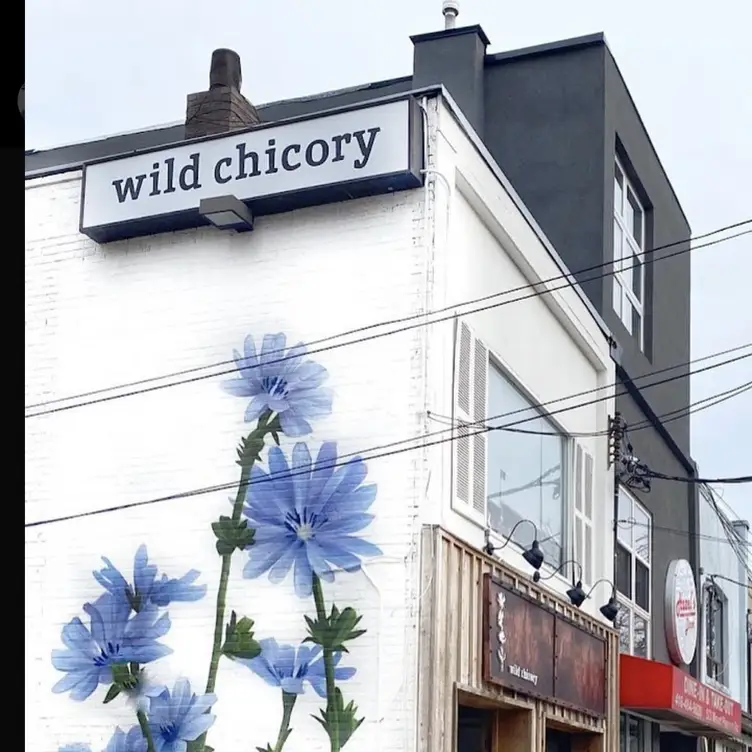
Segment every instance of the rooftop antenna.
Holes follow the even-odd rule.
[[[459,0],[444,0],[442,7],[442,11],[445,21],[445,30],[454,29],[456,24],[456,19],[459,13]]]

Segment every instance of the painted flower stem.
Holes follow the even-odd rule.
[[[221,650],[226,606],[226,597],[230,573],[232,556],[232,552],[222,556],[221,572],[217,595],[214,636],[210,665],[206,688],[206,694],[214,692]],[[235,523],[239,520],[242,512],[243,501],[253,465],[252,461],[247,465],[243,467],[233,508],[232,518]]]
[[[283,715],[276,743],[273,748],[273,752],[282,752],[284,745],[292,730],[289,726],[293,710],[298,696],[295,694],[282,691]]]
[[[339,735],[339,720],[336,716],[335,671],[333,652],[330,648],[323,647],[323,658],[325,675],[327,702],[327,715],[330,719],[328,728],[331,752],[340,752]],[[313,573],[312,582],[312,589],[318,620],[325,623],[327,617],[322,586],[320,579],[317,575]]]
[[[151,730],[149,726],[145,712],[142,710],[137,710],[137,718],[143,735],[147,743],[147,752],[155,752],[155,748]]]

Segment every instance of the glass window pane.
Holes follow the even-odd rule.
[[[638,719],[628,715],[627,729],[628,741],[628,752],[642,752],[641,746],[640,727]]]
[[[614,211],[617,213],[622,214],[623,208],[623,175],[618,165],[615,165],[614,196]]]
[[[619,632],[620,652],[627,653],[631,653],[630,635],[631,633],[631,613],[624,603],[620,603],[620,607],[614,622],[614,628]]]
[[[651,540],[650,529],[651,521],[647,512],[639,505],[636,502],[633,506],[633,516],[634,520],[633,533],[633,544],[636,554],[649,564],[651,560]]]
[[[628,332],[631,334],[633,333],[633,325],[634,321],[633,316],[634,312],[634,308],[629,299],[625,298],[623,302],[622,320]]]
[[[633,616],[633,654],[637,656],[644,657],[648,657],[648,624],[646,620],[634,612]]]
[[[643,212],[638,200],[630,188],[628,192],[628,213],[631,220],[627,226],[633,237],[642,250],[643,244]]]
[[[618,539],[624,543],[627,547],[631,548],[633,537],[633,519],[631,498],[626,493],[623,489],[619,491],[618,512],[620,523],[618,527]]]
[[[629,551],[621,545],[617,544],[617,559],[616,586],[617,590],[631,600],[633,596],[632,591],[632,557]]]
[[[613,305],[614,310],[618,317],[621,318],[622,312],[623,291],[621,285],[615,277],[612,277]]]
[[[632,285],[631,283],[632,290],[638,300],[642,301],[642,285],[644,270],[642,263],[641,258],[634,254],[632,254],[630,262],[632,266]]]
[[[564,438],[560,435],[536,435],[491,430],[488,435],[487,485],[489,526],[504,537],[510,534],[516,523],[523,519],[533,520],[538,529],[540,543],[548,562],[558,566],[562,560],[563,494]],[[517,411],[514,420],[538,416],[524,425],[526,429],[556,434],[556,427],[540,415],[527,398],[516,389],[495,365],[490,365],[488,387],[488,410],[490,417]],[[530,524],[521,524],[514,532],[513,541],[527,548],[534,539],[535,531]],[[490,426],[503,425],[510,420],[507,416],[488,420]]]
[[[641,327],[642,319],[640,314],[636,307],[630,304],[631,314],[632,312],[631,330],[634,334],[640,336],[641,332]],[[641,340],[639,345],[642,346]]]
[[[629,192],[628,200],[624,203],[624,219],[625,229],[631,234],[632,229],[634,222],[634,208],[632,203],[629,199],[629,196],[631,196],[631,192]]]
[[[636,604],[645,611],[649,611],[650,607],[650,569],[637,559],[635,561],[635,592],[634,599]]]
[[[621,228],[618,222],[614,219],[614,248],[613,257],[616,262],[624,257],[623,245],[623,236]],[[614,270],[619,272],[621,265],[619,264],[615,264]]]

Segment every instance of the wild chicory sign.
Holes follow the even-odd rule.
[[[413,99],[402,99],[278,125],[261,125],[252,130],[86,165],[85,169],[80,230],[99,242],[203,224],[197,212],[201,199],[230,195],[250,205],[255,215],[421,185],[421,120]]]

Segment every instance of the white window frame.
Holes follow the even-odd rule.
[[[628,252],[624,253],[614,245],[613,251],[614,263],[612,306],[627,330],[636,337],[641,351],[644,347],[644,326],[645,272],[644,257],[640,255],[645,252],[645,235],[646,213],[638,195],[617,156],[615,160],[614,185],[614,225],[620,229],[623,240],[622,250],[626,244]],[[641,212],[641,237],[635,239],[632,228],[627,227],[625,207],[626,207],[630,193]],[[622,174],[621,196],[621,205],[617,206],[616,195],[616,168]],[[641,300],[636,296],[632,288],[632,277],[635,273],[639,274],[640,282]],[[631,306],[639,313],[639,332],[634,332],[631,314]],[[633,254],[637,254],[640,262],[637,267],[631,268],[631,259]],[[630,310],[630,316],[625,315],[625,310]],[[622,295],[617,295],[620,287]]]
[[[728,665],[728,600],[723,590],[716,583],[711,583],[703,589],[703,656],[704,660],[703,671],[706,681],[712,686],[727,691],[729,686]],[[712,659],[709,654],[709,626],[708,621],[709,615],[708,611],[710,594],[715,594],[721,608],[721,632],[720,636],[722,653],[719,660]],[[716,667],[720,666],[721,673],[720,678],[712,675],[708,670],[708,663],[712,660]]]
[[[634,530],[636,526],[622,521],[618,526],[618,542],[630,555],[630,562],[631,598],[617,590],[616,594],[621,610],[628,613],[629,623],[629,654],[634,655],[634,614],[645,620],[646,657],[651,659],[651,614],[654,607],[654,602],[652,590],[652,550],[653,528],[652,515],[635,497],[624,488],[620,486],[619,490],[620,500],[629,500],[629,520],[635,519],[634,509],[638,508],[649,521],[649,526],[647,530],[649,558],[645,558],[637,552],[632,544],[624,540],[628,532],[630,540],[634,538]],[[649,606],[647,610],[637,605],[634,598],[636,583],[636,565],[638,560],[648,569],[649,595]]]

